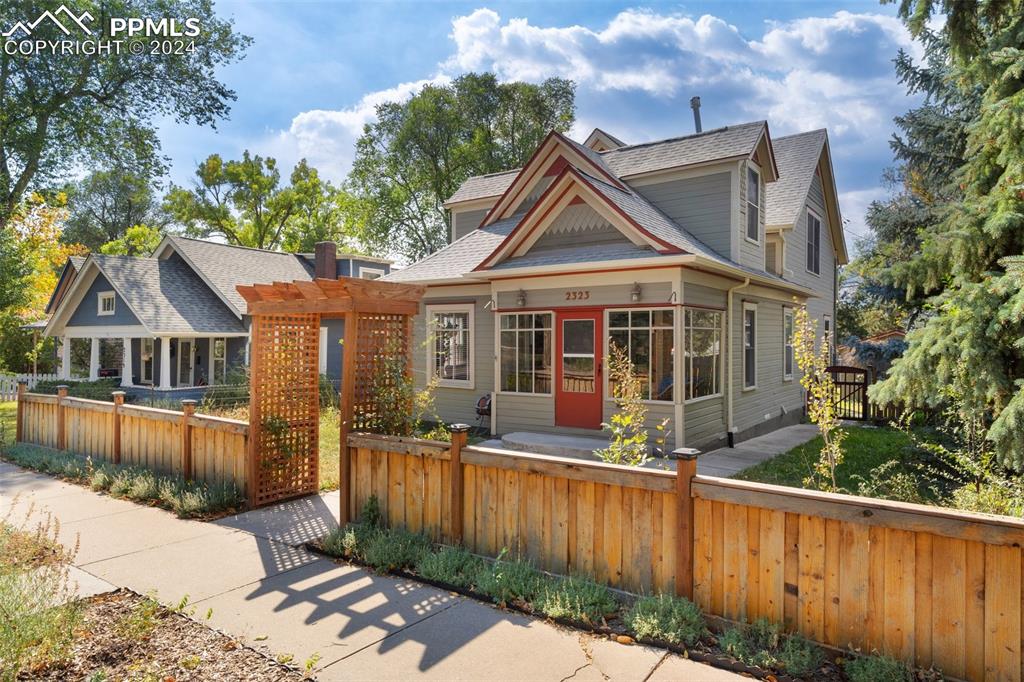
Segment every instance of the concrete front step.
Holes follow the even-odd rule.
[[[607,447],[608,439],[577,436],[549,434],[526,432],[514,432],[501,437],[501,443],[504,448],[519,451],[563,457],[586,459],[594,458],[593,451]]]

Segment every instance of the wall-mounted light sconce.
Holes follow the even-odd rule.
[[[639,284],[635,282],[633,288],[631,292],[631,300],[633,303],[637,303],[641,301],[641,296],[642,292]]]
[[[516,303],[518,307],[524,307],[526,304],[526,294],[524,290],[520,289],[517,294]]]
[[[674,303],[677,302],[677,292],[672,290],[669,300],[670,303]]]
[[[493,309],[496,305],[496,301],[492,298],[491,298],[484,304],[483,308],[486,310]]]

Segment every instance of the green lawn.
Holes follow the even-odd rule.
[[[867,476],[870,470],[892,460],[904,461],[911,443],[909,436],[901,431],[886,427],[873,428],[861,427],[848,427],[848,436],[844,443],[845,460],[837,469],[837,483],[842,489],[857,491],[857,480],[853,479],[854,475]],[[739,479],[795,487],[803,487],[803,482],[812,472],[822,446],[821,437],[816,438],[783,454],[742,471],[733,477]]]
[[[0,439],[2,439],[1,445],[12,443],[15,437],[16,421],[16,401],[5,401],[0,403]]]

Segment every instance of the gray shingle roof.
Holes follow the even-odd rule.
[[[445,203],[454,203],[474,199],[501,195],[514,180],[520,169],[512,170],[478,176],[471,177],[464,181],[457,190]]]
[[[446,247],[407,267],[389,274],[382,279],[395,282],[412,281],[430,281],[457,278],[475,269],[505,238],[520,220],[520,215],[496,222],[487,227],[474,230]]]
[[[766,124],[764,120],[705,131],[692,135],[627,146],[599,153],[576,143],[572,143],[589,157],[599,159],[612,174],[619,177],[752,154]],[[500,195],[511,185],[520,169],[505,172],[468,178],[446,203],[451,203]]]
[[[523,256],[514,258],[510,258],[490,269],[499,270],[523,267],[529,267],[602,261],[657,257],[661,254],[649,247],[639,247],[632,244],[599,244],[586,246],[564,248],[530,252]]]
[[[312,280],[314,269],[302,258],[294,254],[279,252],[273,252],[185,238],[177,236],[168,237],[173,243],[213,286],[231,303],[239,316],[246,312],[246,302],[236,290],[236,286],[277,281]]]
[[[820,129],[784,137],[774,138],[772,142],[780,177],[777,181],[766,185],[766,225],[789,225],[794,223],[804,205],[822,149],[826,139],[826,130]]]
[[[90,257],[147,328],[154,332],[245,333],[245,327],[238,318],[185,263],[178,260],[98,255],[94,254]]]
[[[86,260],[86,258],[81,256],[70,256],[69,259],[74,267],[76,271],[80,271]]]

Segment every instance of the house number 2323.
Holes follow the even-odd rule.
[[[570,290],[565,292],[565,300],[570,301],[588,300],[590,297],[590,292],[587,290]]]

